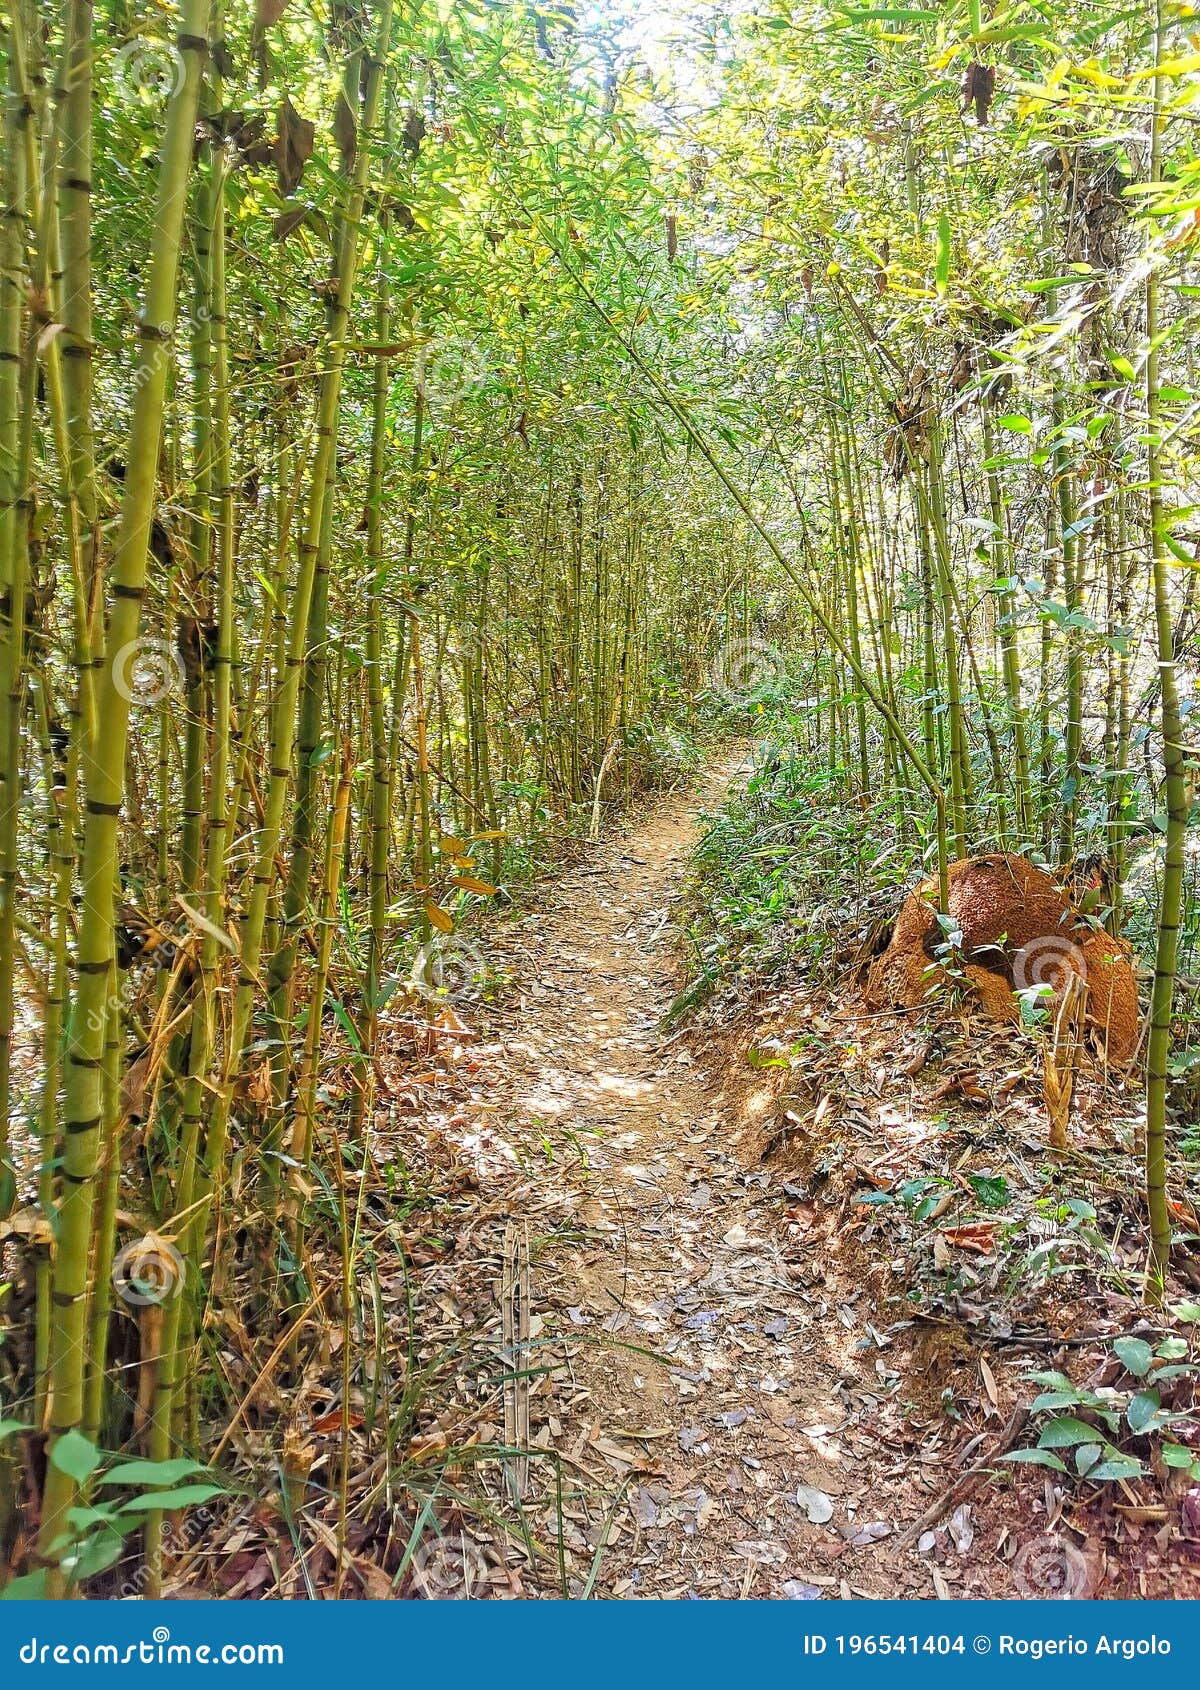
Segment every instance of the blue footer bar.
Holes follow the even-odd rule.
[[[954,1685],[954,1690],[1021,1683],[1032,1676],[1047,1684],[1082,1670],[1090,1690],[1109,1684],[1134,1685],[1145,1666],[1163,1664],[1175,1683],[1194,1683],[1200,1655],[1200,1616],[1196,1604],[1160,1602],[963,1602],[694,1603],[420,1602],[275,1603],[190,1601],[171,1603],[0,1603],[0,1686],[124,1677],[131,1683],[229,1675],[241,1681],[327,1687],[348,1671],[368,1689],[393,1683],[431,1687],[566,1682],[575,1690],[627,1690],[640,1685],[731,1686],[762,1676],[772,1687],[796,1684]]]

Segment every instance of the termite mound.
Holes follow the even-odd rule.
[[[1085,1020],[1115,1064],[1131,1059],[1139,1037],[1139,1007],[1131,946],[1098,929],[1077,910],[1050,873],[1018,855],[994,854],[963,859],[949,866],[948,916],[961,935],[954,970],[969,982],[987,1014],[996,1020],[1020,1020],[1019,991],[1044,984],[1057,996],[1071,973],[1083,976],[1087,986]],[[868,998],[875,1007],[915,1007],[949,977],[941,958],[947,937],[936,917],[939,884],[935,876],[923,882],[905,898],[886,949],[873,963],[867,981]]]

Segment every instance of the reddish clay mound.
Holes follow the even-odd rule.
[[[1139,1009],[1130,945],[1097,930],[1076,912],[1049,873],[1020,856],[998,854],[961,860],[949,866],[948,914],[961,933],[962,969],[989,1015],[999,1020],[1018,1020],[1019,1004],[1014,992],[1035,985],[1049,985],[1057,994],[1071,973],[1083,975],[1088,985],[1085,1019],[1103,1037],[1110,1059],[1121,1063],[1132,1056],[1138,1037]],[[922,883],[905,900],[886,951],[874,962],[868,980],[868,995],[874,1003],[910,1007],[919,1004],[947,977],[936,956],[945,936],[935,917],[938,883],[935,877]]]

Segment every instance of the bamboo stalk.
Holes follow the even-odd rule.
[[[51,1343],[51,1444],[82,1420],[88,1256],[92,1232],[95,1180],[106,1123],[102,1082],[108,992],[114,964],[113,886],[117,867],[117,823],[123,795],[130,701],[120,681],[138,635],[163,420],[170,341],[175,315],[177,273],[208,20],[208,0],[182,0],[178,45],[183,71],[167,108],[155,212],[153,250],[138,335],[134,408],[126,457],[125,487],[114,562],[105,667],[98,681],[97,737],[85,759],[86,798],[76,992],[66,1064],[63,1176],[54,1282],[55,1319]],[[77,1484],[51,1461],[45,1484],[39,1554],[49,1567],[48,1590],[61,1595],[65,1583],[58,1563]]]

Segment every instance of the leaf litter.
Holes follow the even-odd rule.
[[[303,1596],[537,1598],[562,1596],[831,1598],[1014,1595],[1011,1564],[1032,1531],[1086,1542],[1094,1586],[1116,1596],[1195,1591],[1195,1555],[1180,1567],[1179,1532],[1200,1540],[1200,1491],[1185,1492],[1172,1522],[1158,1506],[1116,1508],[1029,1473],[1002,1472],[994,1457],[1022,1434],[1027,1368],[1068,1366],[1079,1381],[1102,1376],[1104,1345],[1137,1323],[1129,1293],[1044,1267],[1087,1257],[1084,1215],[1063,1206],[1068,1185],[1131,1262],[1140,1244],[1123,1168],[1134,1105],[1086,1076],[1080,1088],[1088,1149],[1046,1189],[1044,1125],[1010,1028],[999,1034],[964,1013],[875,1018],[851,985],[788,984],[757,1001],[712,1001],[686,1033],[659,1030],[680,983],[672,922],[701,805],[715,803],[738,772],[740,755],[717,768],[697,792],[660,799],[622,842],[603,843],[547,892],[542,906],[487,930],[489,972],[506,984],[489,1002],[392,1017],[358,1221],[366,1239],[357,1288],[372,1337],[345,1404],[334,1380],[345,1340],[333,1297],[302,1316],[314,1349],[299,1404],[274,1390],[250,1327],[223,1332],[220,1359],[240,1417],[227,1435],[231,1457],[251,1474],[284,1467],[277,1492],[256,1479],[174,1559],[174,1593],[198,1586],[229,1597]],[[515,1219],[529,1228],[527,1353],[505,1349],[499,1299],[504,1236]],[[506,1404],[518,1378],[528,1403],[528,1450],[505,1447]],[[341,1547],[335,1477],[346,1435],[351,1478]]]

